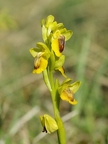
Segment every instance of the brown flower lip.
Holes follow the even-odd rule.
[[[64,49],[65,41],[65,37],[64,36],[60,36],[58,40],[59,48],[59,49],[61,53]]]
[[[40,58],[37,59],[36,57],[34,60],[34,69],[38,69],[40,66]]]

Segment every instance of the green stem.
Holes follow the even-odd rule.
[[[53,105],[54,111],[55,119],[58,125],[58,129],[57,133],[58,139],[59,144],[66,144],[66,136],[64,126],[62,120],[60,116],[59,109],[59,101],[58,103],[59,98],[58,100],[59,94],[58,93],[56,84],[53,78],[53,72],[50,71],[49,74],[50,72],[49,79],[51,85],[52,91],[50,91],[51,93]]]

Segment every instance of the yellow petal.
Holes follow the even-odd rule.
[[[64,77],[67,78],[66,74],[65,76],[65,72],[63,68],[64,67],[60,67],[60,68],[55,69],[58,70],[59,70]]]
[[[64,89],[60,95],[61,99],[66,101],[69,102],[69,103],[74,105],[78,103],[77,102],[74,98],[74,96],[71,90],[69,89],[65,89],[65,91]]]
[[[58,57],[60,57],[62,54],[59,49],[58,39],[54,39],[53,41],[52,39],[52,50],[56,53],[54,54]]]
[[[41,57],[37,59],[35,59],[34,64],[34,68],[33,73],[37,73],[38,74],[45,70],[47,66],[48,62],[45,58]]]
[[[70,104],[75,105],[78,103],[75,99],[73,101],[69,101]]]

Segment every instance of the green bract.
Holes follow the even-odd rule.
[[[65,55],[61,55],[61,57],[57,58],[55,62],[55,69],[63,66],[63,65],[65,61]]]
[[[62,55],[60,57],[56,59],[55,64],[55,70],[61,71],[60,72],[66,79],[67,75],[66,77],[65,72],[63,66],[63,65],[65,61],[65,57],[66,56]]]

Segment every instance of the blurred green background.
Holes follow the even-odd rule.
[[[61,0],[57,1],[53,0],[21,0],[17,1],[9,0],[1,0],[0,3],[0,144],[57,144],[56,132],[50,135],[45,135],[41,133],[42,129],[39,118],[40,115],[47,113],[53,116],[53,110],[49,93],[44,83],[41,75],[32,75],[33,65],[33,58],[29,52],[30,47],[35,47],[36,42],[42,41],[40,21],[45,18],[50,14],[54,15],[56,20],[59,22],[63,22],[66,28],[72,30],[74,34],[70,40],[66,43],[66,47],[64,52],[66,56],[65,67],[66,74],[75,81],[77,80],[81,80],[82,84],[79,90],[74,97],[78,100],[77,106],[71,106],[67,103],[61,101],[60,112],[61,110],[61,116],[67,116],[68,120],[64,123],[67,135],[67,144],[108,144],[108,0]],[[75,113],[69,119],[67,114],[72,112],[71,111]],[[65,80],[62,76],[58,74],[60,80]]]

